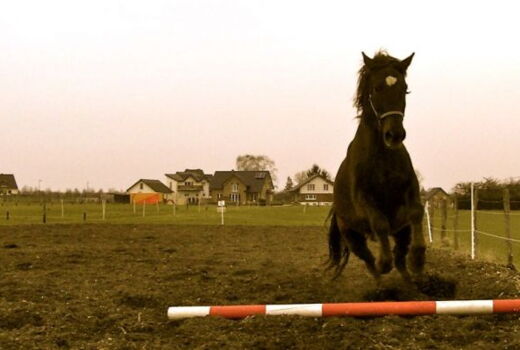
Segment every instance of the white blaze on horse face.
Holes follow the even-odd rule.
[[[393,76],[387,76],[385,79],[385,81],[388,86],[392,86],[393,85],[397,82],[397,78]]]

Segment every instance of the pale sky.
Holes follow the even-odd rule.
[[[0,2],[0,142],[2,149],[0,173],[14,173],[20,187],[25,185],[52,189],[81,188],[126,189],[140,178],[163,179],[165,173],[200,167],[207,173],[233,169],[237,154],[265,154],[277,162],[279,187],[284,188],[286,178],[316,163],[335,174],[358,125],[352,103],[362,50],[371,56],[382,47],[398,59],[416,53],[408,72],[409,91],[405,121],[407,133],[406,145],[426,187],[441,186],[448,190],[456,183],[489,176],[501,179],[520,175],[520,32],[519,9],[514,1],[380,1],[195,1],[116,1],[24,0]]]

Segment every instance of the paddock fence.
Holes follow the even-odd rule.
[[[449,201],[445,199],[434,203],[428,200],[425,204],[425,215],[424,226],[430,245],[438,247],[449,248],[467,255],[472,259],[483,259],[503,264],[513,268],[520,263],[520,211],[510,209],[513,207],[518,209],[520,202],[511,200],[509,190],[504,188],[501,200],[479,199],[479,189],[472,184],[470,199],[455,196]]]

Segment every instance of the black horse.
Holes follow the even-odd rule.
[[[419,185],[409,154],[403,144],[406,134],[403,124],[407,86],[405,80],[407,69],[413,59],[413,54],[402,61],[390,56],[384,52],[378,52],[372,60],[363,53],[364,66],[359,71],[357,95],[354,104],[360,113],[359,124],[355,137],[348,147],[347,156],[339,168],[334,185],[334,202],[331,212],[331,222],[329,232],[329,267],[335,267],[336,272],[335,277],[339,276],[348,262],[351,251],[364,261],[369,271],[379,283],[381,274],[389,273],[394,265],[406,281],[412,281],[406,265],[407,254],[411,271],[415,274],[421,274],[425,260],[425,243],[422,230],[423,207],[420,200]],[[367,245],[367,238],[379,241],[379,254],[377,262]],[[395,242],[392,255],[389,238],[391,235]]]

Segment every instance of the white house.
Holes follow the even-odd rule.
[[[177,172],[174,174],[165,174],[167,187],[173,192],[173,199],[178,205],[189,204],[196,204],[208,201],[210,198],[210,181],[213,175],[206,174],[200,169],[187,169],[182,172]]]
[[[144,203],[155,203],[164,201],[171,200],[172,195],[172,191],[165,185],[161,181],[157,180],[147,179],[140,179],[134,184],[128,188],[126,192],[130,195],[130,201],[137,204]]]
[[[18,187],[15,178],[13,174],[0,174],[0,195],[14,195],[19,193]]]
[[[333,199],[333,189],[334,183],[331,181],[320,175],[314,175],[302,182],[292,189],[290,191],[294,193],[294,201],[298,202],[303,205],[332,205]]]

